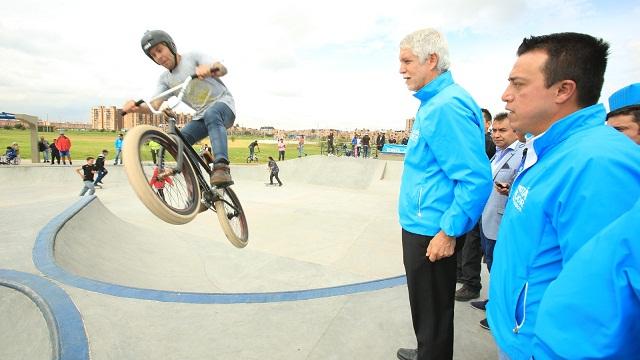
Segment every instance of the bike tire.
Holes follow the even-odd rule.
[[[231,244],[238,248],[244,248],[248,243],[248,227],[245,213],[237,196],[233,190],[229,187],[214,189],[220,198],[214,204],[219,221],[223,231]]]
[[[192,165],[185,156],[179,173],[171,175],[171,183],[161,191],[150,184],[155,166],[165,167],[175,166],[178,150],[178,145],[170,136],[157,127],[146,125],[140,125],[135,127],[128,132],[123,145],[124,168],[130,183],[137,196],[150,211],[159,218],[168,223],[179,225],[187,223],[193,219],[199,212],[201,195],[199,185]],[[158,153],[158,164],[152,164],[151,154],[142,154],[146,144],[150,139],[161,145],[161,149]]]

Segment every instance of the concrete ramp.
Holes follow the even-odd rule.
[[[88,342],[81,317],[74,303],[62,289],[52,282],[36,275],[17,271],[0,269],[0,313],[2,317],[0,324],[0,359],[42,359],[65,360],[89,360]]]
[[[201,213],[192,223],[181,226],[174,226],[163,223],[150,214],[134,196],[126,203],[103,196],[99,189],[98,196],[67,221],[55,237],[54,254],[56,263],[70,274],[107,283],[145,289],[207,293],[231,293],[293,291],[330,287],[394,277],[402,275],[402,262],[398,240],[400,231],[395,214],[396,187],[391,185],[384,196],[366,189],[372,184],[380,182],[386,163],[372,160],[310,157],[280,163],[282,176],[285,186],[281,188],[265,187],[264,182],[266,171],[262,166],[236,166],[231,170],[237,183],[234,187],[246,210],[249,223],[250,242],[246,249],[236,250],[226,241],[214,212]],[[119,180],[116,167],[110,182]],[[125,182],[118,191],[130,191]]]
[[[31,359],[35,360],[52,358],[52,347],[49,337],[49,333],[45,319],[35,303],[25,294],[10,287],[0,285],[0,315],[2,319],[0,325],[0,359]]]
[[[309,156],[278,162],[281,173],[281,179],[299,183],[325,186],[343,189],[365,189],[374,182],[382,179],[386,162],[372,159],[363,159],[348,157]],[[232,175],[243,180],[268,180],[267,161],[262,164],[240,165],[232,166]]]
[[[0,192],[0,326],[0,359],[55,359],[56,349],[60,360],[161,359],[364,359],[379,360],[395,358],[396,348],[416,346],[404,283],[400,229],[397,217],[397,199],[403,163],[394,161],[312,156],[279,162],[284,187],[264,186],[268,179],[266,163],[232,166],[235,188],[248,216],[250,242],[245,249],[237,249],[227,242],[212,211],[199,214],[192,222],[177,227],[163,222],[150,213],[131,190],[122,166],[110,166],[104,189],[97,190],[95,197],[77,197],[83,183],[72,167],[38,164],[0,168],[0,182],[8,191]],[[476,324],[485,315],[466,306],[455,306],[455,359],[494,359],[496,355],[491,335]],[[28,284],[24,292],[5,285],[7,280]],[[38,302],[30,294],[39,282]]]

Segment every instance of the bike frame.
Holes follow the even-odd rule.
[[[201,158],[188,142],[176,125],[176,119],[168,116],[168,126],[164,132],[177,145],[177,153],[175,157],[176,167],[172,168],[167,172],[163,172],[163,176],[168,176],[180,173],[187,160],[192,167],[197,184],[192,184],[194,191],[199,191],[200,201],[199,208],[193,210],[201,212],[206,211],[205,207],[216,212],[220,223],[227,238],[237,247],[244,247],[248,238],[248,230],[246,222],[246,218],[241,205],[234,191],[228,186],[209,186],[209,180],[213,170],[205,160]],[[154,108],[153,102],[162,99],[168,95],[178,92],[176,96],[178,100],[174,105],[169,105],[166,109],[174,109],[182,100],[189,83],[199,76],[192,74],[180,84],[148,99],[142,99],[135,102],[136,107],[146,103],[150,112],[157,115],[163,114],[163,106],[159,106],[158,109]],[[140,182],[141,178],[135,179],[135,189],[141,198],[147,198],[147,195],[140,195],[142,191],[149,194],[140,188],[146,186],[148,181]],[[158,153],[159,159],[157,165],[162,167],[166,146]],[[137,136],[142,137],[149,131],[156,131],[142,128]],[[165,219],[166,215],[158,215],[162,211],[152,209],[148,206],[160,219]],[[229,222],[235,218],[239,221],[237,229]],[[141,176],[146,176],[143,163]],[[132,143],[139,146],[138,138]],[[204,178],[205,171],[209,178]],[[140,148],[136,149],[131,149],[140,152]],[[122,111],[123,116],[127,113]]]
[[[198,170],[198,165],[206,171],[208,175],[211,175],[212,170],[196,152],[191,146],[184,146],[188,143],[176,125],[176,119],[169,116],[168,123],[168,127],[165,132],[172,137],[178,146],[178,155],[176,161],[176,168],[172,169],[175,173],[179,173],[184,161],[185,147],[188,160],[194,168],[197,179],[203,193],[211,190],[207,180],[202,176],[202,172]],[[173,109],[181,102],[187,87],[191,81],[198,76],[193,74],[180,84],[161,93],[147,100],[143,99],[139,100],[135,103],[138,106],[145,103],[152,113],[158,115],[163,114],[162,110],[153,108],[152,102],[179,91],[176,96],[178,100],[175,105],[169,107],[169,109]],[[159,156],[163,156],[161,153]],[[213,193],[217,195],[215,191]]]

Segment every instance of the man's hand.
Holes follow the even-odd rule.
[[[132,113],[139,112],[140,108],[140,107],[135,105],[135,101],[133,100],[129,100],[123,105],[122,110],[127,113]]]
[[[139,113],[150,114],[151,112],[147,105],[143,103],[139,106],[135,105],[136,101],[134,100],[128,100],[123,106],[122,110],[126,113]],[[163,100],[156,100],[151,103],[155,107],[153,108],[157,108],[162,104]]]
[[[508,196],[510,191],[510,184],[508,183],[496,183],[495,182],[494,187],[499,194],[503,195]]]
[[[213,76],[212,75],[212,69],[210,65],[202,64],[204,65],[198,65],[195,72],[199,79],[203,80],[207,77]]]
[[[164,115],[170,118],[177,119],[177,115],[173,110],[169,108],[164,108],[163,111]]]
[[[226,75],[227,72],[226,67],[219,62],[216,62],[211,65],[205,64],[197,66],[195,73],[201,81],[207,77],[220,77]]]
[[[433,262],[451,256],[455,253],[456,238],[448,236],[442,231],[440,231],[432,238],[427,248],[426,255],[432,263]]]

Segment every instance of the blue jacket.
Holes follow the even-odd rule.
[[[116,150],[120,150],[122,149],[123,139],[122,140],[119,136],[118,138],[116,138],[114,145]]]
[[[492,188],[490,163],[485,153],[483,121],[481,110],[469,94],[453,81],[451,73],[447,71],[437,77],[413,95],[421,101],[407,146],[399,198],[399,220],[403,229],[416,234],[433,236],[441,230],[449,236],[460,236],[472,228],[477,221]]]
[[[534,359],[631,359],[640,357],[640,232],[638,228],[640,221],[640,200],[632,209],[585,244],[566,265],[558,277],[547,289],[540,305],[533,346]]]
[[[498,346],[514,359],[528,359],[532,353],[532,343],[540,302],[549,284],[554,281],[564,266],[586,241],[632,207],[640,196],[640,152],[635,144],[626,137],[604,124],[606,113],[601,103],[577,111],[553,124],[547,131],[527,142],[528,151],[523,171],[515,179],[498,235],[491,274],[490,299],[487,309],[488,321]]]

